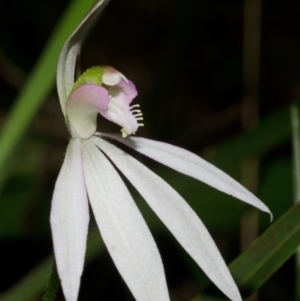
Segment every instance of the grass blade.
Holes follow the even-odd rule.
[[[300,129],[299,114],[299,110],[297,104],[293,104],[291,107],[291,115],[292,135],[293,157],[293,165],[294,187],[294,203],[300,202]],[[300,284],[300,248],[298,248],[296,255],[296,271],[295,282],[296,286],[295,297],[295,301],[300,301],[300,287],[299,282]]]
[[[267,281],[271,276],[274,273],[294,254],[300,244],[300,203],[297,203],[266,231],[241,255],[229,266],[231,272],[236,282],[242,293],[242,295],[247,296],[253,293]],[[204,297],[199,296],[192,300],[202,301]]]
[[[58,58],[61,50],[65,42],[84,16],[97,0],[86,0],[84,1],[76,0],[71,2],[54,31],[48,42],[45,46],[44,50],[27,81],[27,83],[22,91],[17,98],[4,126],[0,136],[0,163],[1,177],[4,177],[5,167],[9,158],[29,126],[42,104],[44,100],[54,85]]]

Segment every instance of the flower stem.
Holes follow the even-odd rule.
[[[300,202],[300,131],[299,112],[299,108],[296,102],[291,107],[291,114],[292,136],[293,158],[293,166],[294,188],[294,203]],[[300,280],[300,247],[295,254],[296,260],[296,269],[295,274],[296,272],[295,283],[296,287],[295,288],[295,301],[300,301],[300,284],[299,286]]]
[[[52,269],[48,283],[42,300],[45,301],[54,301],[60,288],[60,282],[57,271],[55,262],[54,261],[52,268]]]

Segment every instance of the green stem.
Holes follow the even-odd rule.
[[[51,273],[50,278],[48,283],[42,300],[45,301],[55,301],[58,291],[60,287],[60,282],[57,271],[55,261],[53,264]]]
[[[294,184],[294,203],[300,202],[300,130],[299,113],[299,109],[296,103],[291,106],[291,115],[292,135],[293,157],[293,162]],[[296,259],[296,263],[295,292],[295,301],[300,301],[300,249],[299,247],[295,255]]]
[[[5,174],[8,170],[8,161],[11,157],[14,150],[24,135],[30,124],[37,113],[46,97],[54,86],[57,63],[60,52],[65,42],[92,6],[97,0],[73,0],[68,7],[54,31],[43,51],[32,72],[27,80],[27,83],[15,101],[13,107],[1,132],[0,139],[0,174],[3,181]]]

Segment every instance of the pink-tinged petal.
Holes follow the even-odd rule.
[[[118,103],[124,103],[128,105],[130,104],[137,95],[137,90],[135,86],[132,81],[128,80],[121,79],[119,83],[116,85],[108,87],[107,88],[111,97],[115,99]]]
[[[117,135],[100,134],[102,135],[116,140],[153,159],[179,172],[192,177],[205,183],[223,192],[233,196],[243,201],[252,205],[257,208],[270,214],[272,220],[272,215],[268,207],[249,191],[238,182],[216,167],[198,156],[184,149],[161,142],[159,142],[143,138],[131,137],[124,139]]]
[[[137,95],[137,91],[134,84],[128,80],[120,79],[119,84],[112,86],[107,86],[110,98],[110,101],[108,110],[100,114],[107,119],[121,126],[122,130],[123,137],[133,134],[137,131],[138,127],[144,125],[138,122],[143,119],[142,114],[140,110],[138,109],[139,105],[129,106],[133,99]]]
[[[66,301],[76,301],[78,294],[80,284],[80,280],[83,269],[87,235],[88,231],[89,215],[88,202],[82,164],[81,145],[80,139],[71,139],[68,146],[64,162],[55,185],[51,208],[51,215],[50,217],[55,256],[58,273],[61,280],[62,286]]]
[[[97,117],[98,113],[102,114],[108,110],[109,102],[109,98],[108,91],[101,86],[93,84],[84,84],[72,92],[68,99],[67,104],[67,117],[72,129],[73,135],[83,138],[88,138],[94,134],[96,130],[97,126]]]
[[[60,103],[64,115],[66,118],[66,103],[69,95],[72,89],[74,82],[76,61],[78,52],[81,46],[82,42],[86,35],[89,30],[94,23],[101,12],[109,1],[110,0],[99,0],[95,5],[87,14],[85,17],[66,42],[64,45],[59,58],[57,69],[57,87]]]
[[[147,226],[136,205],[119,175],[112,165],[97,147],[90,140],[83,140],[83,162],[86,182],[89,198],[100,232],[110,254],[117,268],[137,301],[169,301],[169,299],[162,262],[154,240]]]
[[[230,273],[215,244],[206,228],[196,214],[185,201],[177,192],[158,176],[138,161],[116,147],[105,141],[97,137],[93,137],[91,141],[96,145],[108,156],[117,167],[128,179],[144,198],[152,209],[168,228],[183,247],[204,271],[207,275],[231,300],[238,301],[242,300],[238,290]]]
[[[118,84],[122,79],[126,81],[126,82],[128,81],[126,77],[120,72],[111,66],[105,66],[104,69],[103,77],[102,79],[104,84],[110,86],[114,86]]]

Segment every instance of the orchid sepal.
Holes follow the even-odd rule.
[[[68,39],[65,43],[62,49],[58,60],[56,81],[57,85],[57,89],[62,112],[66,120],[66,106],[67,100],[72,89],[74,84],[75,78],[75,71],[77,56],[80,49],[82,43],[88,32],[95,22],[100,14],[109,2],[111,0],[100,0],[94,5]]]

